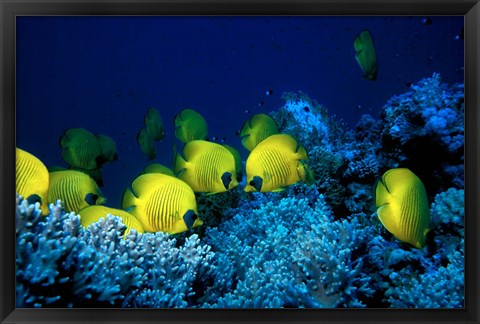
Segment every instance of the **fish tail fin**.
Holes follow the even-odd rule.
[[[306,150],[304,146],[300,144],[298,144],[296,151],[296,152],[298,156],[299,160],[303,160],[308,159],[308,155]]]
[[[303,161],[299,161],[297,168],[297,170],[300,180],[304,182],[308,185],[312,185],[315,182],[313,170],[309,168],[308,164],[307,164]]]

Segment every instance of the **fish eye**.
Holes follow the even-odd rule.
[[[232,173],[228,172],[226,172],[222,175],[221,179],[224,186],[227,191],[229,188],[229,186],[232,180]]]
[[[85,197],[85,201],[90,205],[95,205],[99,197],[97,194],[88,193]]]
[[[254,176],[252,180],[249,183],[250,186],[254,187],[256,191],[260,192],[263,184],[263,180],[262,178],[258,176]]]
[[[193,224],[194,226],[195,221],[198,217],[193,210],[188,210],[185,214],[183,218],[186,225],[188,229],[192,228]]]

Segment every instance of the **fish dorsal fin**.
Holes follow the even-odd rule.
[[[287,134],[273,134],[268,137],[258,144],[259,145],[268,145],[268,147],[272,147],[280,149],[282,151],[289,151],[293,153],[297,153],[297,141],[291,136]]]
[[[149,193],[161,183],[164,179],[164,177],[169,177],[163,174],[157,173],[149,173],[140,176],[136,178],[133,182],[131,186],[131,191],[133,195],[137,198],[139,198]]]
[[[209,148],[212,143],[206,141],[200,140],[192,140],[194,141],[187,142],[184,147],[183,150],[183,154],[185,158],[185,161],[189,161],[194,157],[205,152],[206,149]]]

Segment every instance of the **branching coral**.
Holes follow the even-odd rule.
[[[450,152],[457,152],[463,145],[463,136],[464,128],[463,124],[464,108],[464,90],[463,85],[459,84],[449,87],[443,83],[439,74],[435,72],[432,77],[422,80],[416,85],[411,86],[412,91],[402,95],[395,96],[388,101],[384,108],[385,118],[384,117],[385,125],[384,132],[404,144],[415,137],[431,135],[438,139],[441,143],[447,147]]]
[[[366,238],[357,221],[333,221],[333,217],[321,194],[312,207],[307,200],[285,197],[277,201],[268,201],[254,210],[249,209],[250,205],[243,206],[231,211],[235,215],[218,228],[207,231],[207,238],[213,247],[227,256],[236,268],[236,285],[232,291],[221,298],[214,306],[229,307],[320,307],[359,306],[363,305],[359,297],[373,293],[367,286],[368,280],[362,273],[362,261],[358,259],[359,251],[365,246]]]
[[[447,87],[435,73],[432,78],[423,80],[408,93],[394,97],[385,106],[381,121],[364,114],[354,130],[347,130],[327,115],[327,109],[302,93],[284,94],[285,104],[274,116],[282,132],[293,135],[306,147],[316,182],[310,185],[300,182],[276,193],[244,193],[240,188],[228,193],[198,197],[199,215],[204,221],[204,227],[175,236],[158,232],[142,234],[133,231],[124,237],[125,227],[119,218],[108,215],[86,229],[81,226],[77,215],[65,213],[60,202],[50,206],[50,216],[42,217],[39,208],[17,197],[17,307],[271,307],[463,307],[464,210],[463,171],[463,86]],[[431,203],[431,228],[425,249],[414,249],[401,244],[383,227],[375,213],[373,184],[388,168],[413,167],[428,189]],[[425,149],[426,153],[419,158],[418,149]]]
[[[412,86],[410,91],[404,94],[392,97],[383,108],[382,121],[384,125],[382,132],[382,150],[384,155],[398,162],[403,166],[411,168],[422,180],[432,193],[443,191],[455,184],[458,188],[463,187],[464,170],[463,166],[464,128],[464,89],[463,84],[456,84],[449,86],[441,81],[440,75],[435,73],[432,77],[422,80],[417,84]]]
[[[126,227],[117,216],[108,215],[85,229],[81,226],[77,215],[65,213],[60,202],[50,205],[50,214],[44,220],[40,216],[39,206],[28,205],[25,200],[17,197],[17,255],[16,259],[17,277],[17,307],[84,307],[88,306],[141,307],[183,307],[192,306],[201,295],[196,296],[192,286],[201,285],[201,291],[208,291],[213,287],[220,291],[224,285],[228,287],[228,278],[223,270],[217,269],[216,265],[221,263],[210,250],[209,246],[201,244],[196,234],[188,237],[183,245],[176,247],[176,241],[172,236],[160,232],[153,234],[140,234],[132,231],[123,238]]]
[[[463,190],[452,189],[437,195],[431,209],[433,224],[438,224],[431,232],[427,248],[421,249],[414,249],[400,246],[395,242],[388,242],[380,236],[375,237],[370,243],[369,252],[365,257],[365,261],[372,270],[376,270],[374,281],[379,290],[383,292],[383,302],[387,307],[414,308],[461,308],[464,304],[464,273],[463,204]]]

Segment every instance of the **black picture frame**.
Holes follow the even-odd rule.
[[[478,206],[480,199],[479,185],[480,141],[478,128],[480,124],[479,75],[480,5],[478,1],[440,0],[358,0],[299,0],[276,0],[272,1],[258,0],[231,1],[213,0],[138,1],[130,0],[95,1],[69,0],[0,0],[1,39],[1,60],[0,99],[1,105],[0,194],[2,214],[1,232],[0,301],[0,318],[3,323],[66,322],[130,322],[134,323],[149,322],[175,323],[188,322],[320,322],[324,323],[377,322],[408,322],[477,323],[479,319],[479,273]],[[159,310],[153,309],[15,309],[15,226],[14,215],[15,157],[15,17],[21,15],[431,15],[461,15],[465,17],[465,215],[465,308],[429,310],[417,309],[406,310],[394,309],[292,309],[285,310],[253,309],[180,310],[176,309]]]

